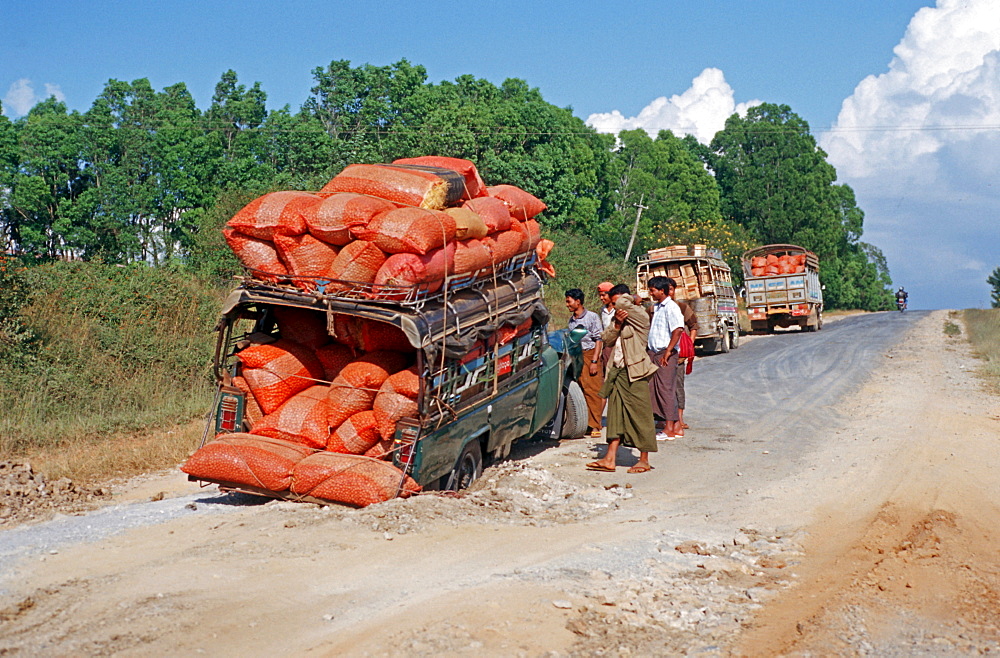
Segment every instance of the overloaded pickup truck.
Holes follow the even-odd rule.
[[[800,246],[787,244],[770,244],[747,251],[742,258],[747,311],[752,331],[771,333],[777,327],[786,328],[797,326],[803,331],[819,331],[823,324],[823,303],[822,286],[819,279],[819,260],[816,254]]]
[[[458,489],[466,487],[481,475],[484,465],[508,456],[515,441],[539,435],[555,438],[579,438],[586,431],[586,405],[576,377],[581,367],[580,334],[570,335],[565,330],[549,331],[549,313],[542,300],[543,277],[529,264],[487,281],[423,299],[389,302],[317,290],[308,292],[247,278],[227,299],[220,319],[214,369],[219,391],[209,431],[216,436],[253,431],[260,419],[248,414],[252,396],[234,384],[247,367],[238,357],[250,345],[292,333],[279,322],[292,309],[302,319],[314,314],[316,324],[326,328],[331,346],[350,345],[360,361],[366,349],[400,351],[420,380],[412,415],[399,418],[384,457],[424,489]],[[221,485],[224,489],[301,500],[304,496],[206,476],[202,472],[190,479]],[[393,336],[392,343],[359,344],[350,327],[364,326],[367,336]],[[330,385],[317,376],[317,385]]]

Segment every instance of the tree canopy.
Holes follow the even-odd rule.
[[[95,259],[116,263],[180,263],[214,272],[231,266],[217,229],[242,203],[275,189],[317,190],[350,162],[382,162],[419,155],[444,155],[472,160],[489,184],[512,183],[538,195],[550,208],[541,218],[546,230],[584,236],[618,260],[632,260],[650,248],[669,244],[702,242],[720,247],[732,262],[746,249],[760,243],[792,242],[820,254],[829,305],[876,309],[890,304],[888,267],[879,249],[861,241],[864,216],[850,188],[841,184],[803,121],[788,106],[766,104],[730,118],[709,146],[664,130],[654,137],[638,129],[614,136],[598,134],[567,108],[556,107],[524,80],[508,79],[498,85],[469,75],[437,83],[428,82],[426,69],[404,59],[384,67],[336,60],[312,70],[313,85],[299,108],[267,109],[267,95],[258,82],[247,85],[231,69],[222,74],[207,110],[200,110],[183,82],[155,91],[147,80],[109,80],[86,113],[74,112],[50,97],[13,122],[0,114],[0,237],[5,251],[52,258]]]

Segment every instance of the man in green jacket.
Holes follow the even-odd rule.
[[[639,461],[628,469],[628,473],[643,473],[652,470],[647,454],[657,450],[648,381],[657,370],[647,354],[647,341],[650,324],[649,314],[640,306],[635,304],[627,286],[621,283],[608,292],[616,311],[615,319],[602,335],[603,343],[614,346],[600,395],[608,399],[606,438],[609,447],[604,457],[587,465],[588,470],[614,472],[617,465],[617,451],[620,444],[640,451]]]

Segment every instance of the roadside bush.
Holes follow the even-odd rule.
[[[545,293],[545,302],[552,313],[553,321],[551,329],[564,327],[570,315],[565,307],[565,291],[572,288],[579,288],[584,291],[586,308],[596,312],[600,305],[595,286],[604,281],[628,284],[633,291],[636,283],[636,269],[615,259],[602,247],[587,236],[569,231],[543,229],[543,236],[554,241],[555,246],[548,259],[556,269],[557,278],[548,283]]]
[[[169,268],[151,268],[145,265],[116,266],[97,263],[57,262],[28,268],[21,273],[31,298],[20,308],[22,324],[33,340],[29,361],[0,363],[0,405],[6,412],[0,416],[0,455],[7,457],[21,454],[33,447],[53,446],[110,433],[185,421],[205,411],[210,403],[209,368],[213,343],[211,331],[222,296],[187,272]]]
[[[963,312],[963,318],[966,326],[968,339],[972,345],[975,352],[983,361],[982,371],[994,387],[1000,388],[1000,309],[968,309]]]

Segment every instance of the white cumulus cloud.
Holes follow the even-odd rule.
[[[851,96],[844,100],[834,128],[819,140],[842,179],[853,187],[866,214],[865,239],[884,248],[895,281],[922,287],[929,306],[946,307],[978,306],[988,299],[985,280],[994,267],[1000,266],[1000,111],[1000,7],[996,0],[939,0],[935,7],[923,8],[913,16],[885,72],[862,79]]]
[[[734,99],[734,91],[726,81],[723,72],[716,68],[707,68],[693,80],[690,88],[678,95],[658,97],[633,117],[625,117],[618,109],[605,113],[594,113],[585,122],[600,132],[616,134],[623,130],[643,129],[653,137],[662,129],[670,130],[677,136],[692,135],[702,143],[708,143],[724,125],[726,119],[734,113],[744,114],[751,107],[761,103],[757,100],[737,104]]]
[[[65,101],[65,96],[58,84],[44,83],[44,96],[37,95],[30,79],[26,78],[21,78],[12,83],[2,100],[3,106],[3,113],[17,117],[27,114],[34,105],[41,101],[50,97],[54,97],[59,101]]]

